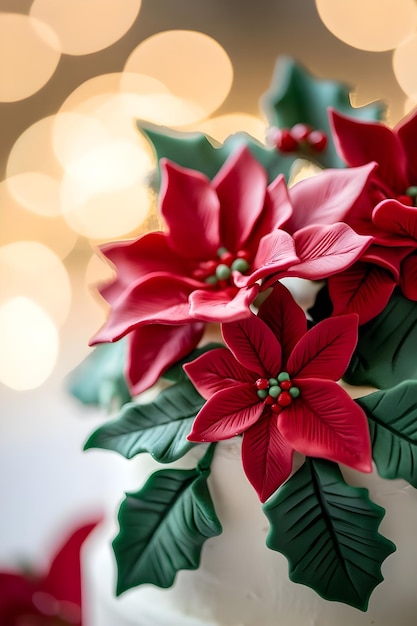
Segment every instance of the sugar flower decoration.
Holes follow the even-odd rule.
[[[357,341],[357,316],[353,314],[325,319],[307,332],[305,314],[282,284],[278,283],[271,294],[260,307],[258,316],[254,315],[222,326],[223,337],[227,347],[214,350],[185,365],[184,369],[202,396],[207,400],[194,421],[192,430],[188,437],[192,441],[219,441],[243,434],[242,449],[242,460],[245,473],[257,492],[261,501],[265,501],[291,475],[294,450],[306,456],[324,458],[347,465],[363,472],[372,472],[370,438],[365,414],[336,381],[344,374]]]
[[[378,165],[371,174],[368,194],[361,195],[361,201],[351,206],[347,212],[337,206],[332,219],[345,221],[359,233],[372,235],[374,242],[359,261],[341,274],[329,279],[329,290],[336,314],[343,312],[358,312],[362,324],[374,317],[384,309],[397,284],[407,298],[417,302],[417,111],[413,112],[392,129],[379,122],[357,120],[331,109],[330,114],[333,135],[338,151],[348,166],[356,168],[372,162]],[[319,206],[314,218],[321,223],[328,223]]]
[[[166,227],[164,231],[149,233],[136,240],[107,245],[101,251],[116,268],[116,279],[100,291],[111,307],[110,318],[91,343],[115,341],[130,333],[127,378],[135,395],[153,384],[168,366],[182,358],[198,344],[207,322],[231,322],[247,317],[259,291],[282,276],[319,279],[344,269],[354,262],[370,244],[371,237],[357,235],[347,224],[311,225],[294,231],[286,227],[296,209],[290,201],[283,175],[268,184],[266,171],[246,147],[242,146],[231,155],[212,181],[200,172],[184,168],[165,159],[161,160],[162,181],[160,211]],[[361,194],[369,175],[367,167],[354,172],[333,171],[332,178],[324,176],[319,194],[312,195],[311,203],[319,202],[326,206],[340,203],[346,210]]]

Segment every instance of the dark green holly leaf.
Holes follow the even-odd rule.
[[[201,549],[206,539],[219,535],[223,530],[215,512],[207,484],[208,472],[202,472],[198,468],[191,470],[168,469],[154,473],[139,492],[128,494],[120,507],[119,516],[120,531],[113,543],[113,547],[118,567],[117,595],[131,588],[146,583],[150,583],[163,588],[169,587],[173,584],[177,571],[185,569],[197,569],[200,563]]]
[[[274,148],[266,146],[246,133],[242,132],[229,136],[223,144],[218,144],[201,132],[184,132],[176,131],[139,120],[137,124],[138,128],[148,139],[155,150],[157,161],[164,157],[173,161],[181,166],[197,170],[205,174],[210,180],[214,177],[229,156],[242,145],[246,145],[253,155],[264,167],[268,173],[268,178],[271,182],[278,174],[282,173],[288,178],[290,168],[296,157],[281,154]],[[159,188],[159,172],[155,185]]]
[[[374,319],[360,327],[358,343],[347,371],[344,377],[347,382],[354,385],[370,385],[379,389],[386,389],[394,386],[407,379],[417,379],[417,360],[416,356],[417,336],[417,303],[409,300],[402,295],[400,291],[396,290],[384,310]]]
[[[313,129],[324,131],[328,139],[327,148],[322,152],[309,152],[304,155],[317,162],[323,167],[343,167],[344,164],[338,155],[332,139],[327,109],[331,107],[348,116],[371,121],[381,119],[385,110],[385,106],[379,102],[356,108],[352,107],[349,96],[351,89],[340,82],[315,78],[292,58],[283,56],[278,59],[270,87],[261,99],[261,105],[271,127],[289,128],[298,123],[304,123],[310,125]],[[302,151],[298,156],[303,156]]]
[[[86,405],[97,405],[110,411],[130,401],[131,397],[124,376],[124,369],[126,358],[126,340],[121,340],[117,342],[98,345],[69,376],[67,382],[69,392]]]
[[[122,409],[118,418],[106,422],[92,433],[86,443],[83,449],[96,448],[114,450],[128,459],[140,453],[149,452],[156,461],[163,463],[170,463],[180,458],[196,444],[186,439],[196,415],[205,402],[188,379],[163,390],[152,402],[146,404],[128,403]]]
[[[170,381],[175,382],[179,382],[185,380],[189,380],[185,372],[182,367],[184,363],[190,362],[196,359],[204,353],[210,350],[215,349],[219,347],[224,347],[224,344],[214,342],[210,342],[200,347],[195,349],[188,355],[183,359],[179,361],[171,367],[163,374],[163,378]]]
[[[383,579],[380,569],[385,558],[395,550],[394,544],[378,533],[378,527],[385,513],[384,509],[369,501],[367,489],[353,487],[346,484],[337,464],[322,460],[306,459],[305,464],[262,506],[271,526],[267,539],[267,546],[284,554],[289,562],[289,575],[291,580],[312,587],[319,595],[328,600],[339,601],[365,611],[372,591]]]
[[[417,489],[417,381],[404,381],[404,382],[388,390],[378,391],[369,395],[356,400],[368,416],[373,453],[373,457],[380,475],[385,478],[390,479],[403,478]]]

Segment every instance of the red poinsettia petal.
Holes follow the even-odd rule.
[[[404,296],[413,301],[417,301],[417,254],[412,254],[407,257],[403,262],[401,266],[401,281],[400,285]]]
[[[387,195],[396,195],[404,192],[407,187],[406,156],[403,147],[396,133],[381,123],[359,120],[345,116],[334,110],[329,109],[330,121],[333,131],[333,137],[337,148],[343,159],[351,166],[360,166],[372,162],[377,162],[379,167],[375,175],[380,183],[387,187]]]
[[[154,232],[143,236],[133,241],[123,241],[102,246],[100,250],[104,257],[114,265],[117,272],[117,277],[106,290],[106,295],[102,295],[109,301],[113,301],[126,289],[130,288],[139,278],[154,272],[169,272],[175,275],[187,275],[187,263],[168,246],[167,235],[161,232]],[[111,289],[112,295],[108,295]]]
[[[30,613],[35,609],[33,602],[33,594],[40,589],[41,580],[34,577],[25,576],[19,573],[10,571],[2,571],[0,574],[0,624],[7,626],[9,625],[13,626],[21,614]]]
[[[259,290],[258,284],[251,287],[237,289],[233,286],[220,291],[214,290],[194,290],[189,297],[190,308],[189,313],[192,318],[209,322],[230,322],[250,315],[250,305],[254,300]]]
[[[339,380],[345,372],[357,343],[358,333],[358,317],[353,314],[328,318],[320,322],[303,335],[295,346],[287,362],[287,369],[292,378],[324,378],[332,380]]]
[[[244,367],[250,371],[255,372],[258,376],[267,378],[276,376],[280,372],[282,363],[281,346],[271,330],[260,318],[253,314],[249,317],[229,324],[222,324],[222,334],[225,342],[234,356]]]
[[[248,284],[253,284],[254,282],[272,275],[279,274],[284,274],[287,268],[299,262],[299,259],[296,253],[294,240],[289,234],[282,230],[278,229],[262,238],[259,244],[258,250],[253,263],[254,270],[249,277],[245,277]]]
[[[60,601],[71,602],[81,607],[81,580],[80,553],[82,545],[88,536],[97,525],[98,519],[74,530],[55,554],[49,570],[43,582],[43,590],[51,594],[56,600]]]
[[[180,256],[191,259],[207,259],[214,258],[220,245],[219,221],[220,205],[217,195],[209,179],[203,174],[197,171],[182,167],[163,158],[160,162],[161,172],[161,213],[168,227],[168,242],[172,249]]]
[[[368,163],[364,166],[341,169],[328,169],[317,175],[303,180],[295,184],[289,191],[291,202],[293,206],[293,215],[286,228],[291,233],[313,224],[333,224],[344,220],[366,187],[372,174],[378,166],[374,163]]]
[[[187,439],[200,442],[217,441],[231,438],[240,434],[256,422],[264,412],[264,404],[257,396],[255,386],[249,382],[238,385],[218,391],[209,399],[196,416],[192,429]]]
[[[407,161],[407,173],[410,184],[415,184],[417,181],[417,147],[416,143],[417,133],[417,111],[413,110],[410,114],[405,117],[395,126],[394,131],[398,136],[401,142],[405,152]]]
[[[394,279],[398,282],[400,278],[400,269],[402,260],[415,250],[415,246],[405,247],[402,246],[398,247],[394,245],[392,247],[387,243],[384,245],[378,245],[372,244],[361,257],[361,262],[375,264],[385,269],[391,273]]]
[[[358,235],[345,223],[337,223],[333,225],[315,225],[304,228],[294,234],[294,239],[297,255],[302,261],[286,270],[286,276],[296,276],[313,280],[322,279],[344,270],[355,262],[372,242],[372,237]]]
[[[244,432],[242,444],[242,461],[244,470],[248,479],[257,492],[259,499],[263,502],[276,491],[281,484],[286,480],[292,471],[293,457],[294,452],[292,447],[281,434],[277,426],[277,417],[274,413],[266,415]]]
[[[366,415],[362,410],[337,383],[329,380],[321,380],[304,379],[294,381],[301,390],[300,396],[288,407],[278,415],[278,425],[283,435],[296,451],[308,456],[323,458],[341,463],[363,472],[372,472],[372,467],[370,438]]]
[[[335,315],[347,313],[356,313],[359,317],[359,324],[361,325],[372,319],[384,309],[396,285],[395,281],[390,273],[377,265],[365,263],[357,263],[349,269],[328,279],[329,294],[333,305],[333,311]]]
[[[205,353],[193,361],[183,365],[184,369],[198,391],[205,399],[209,399],[213,394],[222,389],[238,385],[244,382],[255,384],[256,374],[246,369],[236,360],[228,349],[224,348],[218,348]]]
[[[407,246],[417,243],[417,209],[414,207],[407,206],[393,199],[388,199],[379,203],[375,208],[372,215],[373,222],[377,227],[387,231],[402,235],[404,240],[403,246]]]
[[[267,183],[267,172],[255,158],[246,146],[241,146],[230,156],[214,178],[212,183],[220,201],[220,229],[222,245],[232,252],[243,248],[253,228],[263,209]]]
[[[169,367],[186,356],[197,346],[203,335],[205,323],[191,322],[189,324],[172,326],[156,324],[146,325],[136,329],[129,335],[127,366],[126,376],[132,395],[136,395],[152,386]]]
[[[148,323],[179,324],[190,321],[188,297],[192,289],[192,285],[179,278],[165,274],[163,275],[152,275],[149,279],[132,286],[131,290],[125,293],[123,298],[119,298],[112,306],[109,317],[106,323],[93,338],[89,344],[93,345],[102,342],[116,341],[134,329],[141,325]]]
[[[274,334],[281,346],[282,352],[282,362],[287,362],[289,356],[295,345],[298,341],[307,331],[307,323],[305,313],[298,305],[289,291],[284,285],[278,282],[274,286],[271,292],[259,308],[258,317],[264,321]]]

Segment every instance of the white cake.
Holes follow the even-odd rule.
[[[94,533],[85,546],[83,556],[85,620],[84,626],[351,626],[415,626],[417,610],[417,543],[415,539],[417,524],[417,493],[409,484],[399,480],[389,481],[379,478],[375,472],[366,476],[351,470],[343,471],[346,481],[353,485],[367,486],[372,500],[387,509],[379,531],[397,545],[397,551],[386,559],[382,566],[383,581],[372,593],[367,613],[340,603],[324,600],[308,587],[291,582],[288,577],[288,563],[284,556],[267,548],[265,542],[268,531],[268,521],[262,511],[258,498],[243,472],[240,457],[240,438],[218,444],[209,479],[210,491],[224,531],[221,535],[208,540],[203,547],[201,565],[195,571],[180,571],[172,588],[163,590],[148,584],[128,591],[119,597],[115,596],[116,568],[110,542],[118,532],[114,514]],[[156,465],[147,454],[131,462],[137,475],[138,488]],[[181,466],[193,467],[197,453],[193,449],[181,462]]]

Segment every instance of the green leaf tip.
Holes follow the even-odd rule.
[[[289,577],[293,581],[310,587],[326,600],[339,601],[366,612],[371,593],[383,579],[380,568],[383,560],[397,549],[393,543],[378,533],[378,528],[385,513],[384,509],[370,500],[366,489],[349,486],[345,482],[337,464],[315,459],[307,459],[304,464],[262,507],[271,524],[267,540],[267,546],[271,549],[281,552],[289,561]]]

